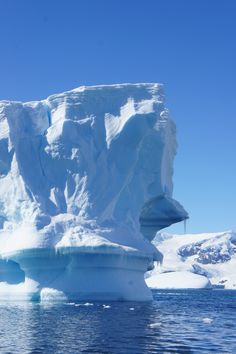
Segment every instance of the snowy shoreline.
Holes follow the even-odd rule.
[[[198,286],[202,288],[209,286],[208,282],[210,282],[212,288],[218,289],[222,288],[236,290],[236,276],[235,272],[236,264],[236,233],[232,231],[226,231],[224,232],[196,234],[185,234],[179,235],[163,233],[158,233],[153,242],[164,255],[164,257],[162,265],[156,265],[154,270],[148,273],[146,281],[152,286],[157,288],[165,282],[165,286],[170,287],[172,283],[175,288],[186,288],[192,281],[197,286],[196,282],[197,278],[201,276]],[[186,282],[185,276],[189,278]],[[176,278],[173,281],[170,277]],[[171,273],[173,275],[167,275]]]

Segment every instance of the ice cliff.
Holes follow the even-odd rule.
[[[165,108],[162,84],[123,84],[106,86],[80,87],[71,91],[51,96],[45,100],[27,103],[4,101],[0,102],[0,277],[0,298],[8,297],[39,298],[50,289],[60,298],[145,300],[152,297],[143,280],[144,271],[151,268],[154,260],[161,261],[162,254],[150,243],[158,230],[185,219],[187,214],[180,204],[172,199],[172,163],[176,151],[175,128]]]

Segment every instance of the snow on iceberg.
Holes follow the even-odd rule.
[[[151,293],[144,283],[144,272],[153,267],[153,261],[161,261],[162,254],[150,243],[157,231],[173,223],[186,219],[187,215],[182,206],[172,198],[172,164],[176,149],[175,128],[165,108],[162,84],[124,84],[106,86],[80,87],[71,91],[51,96],[43,101],[25,103],[5,101],[0,101],[0,261],[4,268],[5,275],[0,281],[0,296],[4,297],[13,289],[16,296],[28,298],[51,298],[55,297],[73,299],[146,300],[151,298]]]
[[[154,245],[164,254],[164,260],[161,266],[156,265],[154,270],[149,273],[149,278],[145,280],[152,287],[157,287],[161,286],[162,279],[166,278],[166,287],[170,287],[172,283],[172,279],[166,277],[175,277],[180,280],[178,287],[185,288],[187,283],[187,287],[193,287],[190,277],[199,276],[209,280],[213,286],[220,287],[224,287],[228,289],[236,289],[236,276],[235,272],[236,262],[236,234],[232,231],[226,231],[224,232],[212,233],[172,235],[165,233],[158,233],[156,237],[153,241]],[[189,273],[190,275],[180,277],[179,275]],[[201,283],[198,287],[202,287]],[[170,280],[169,284],[167,280]]]

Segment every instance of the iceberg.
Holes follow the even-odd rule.
[[[175,271],[171,272],[165,272],[154,275],[146,279],[146,282],[149,287],[153,289],[203,289],[207,288],[207,289],[211,288],[211,284],[207,277],[187,271]]]
[[[0,101],[0,291],[0,299],[13,299],[40,300],[46,299],[93,300],[150,300],[152,296],[144,280],[144,273],[153,268],[153,263],[162,261],[162,255],[151,242],[158,230],[188,218],[187,213],[179,203],[172,198],[173,161],[176,151],[175,127],[164,104],[163,86],[158,83],[80,87],[65,93],[53,95],[43,101],[25,102]]]

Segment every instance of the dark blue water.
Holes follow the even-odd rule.
[[[89,306],[78,304],[44,305],[36,303],[10,303],[0,304],[0,353],[100,353],[120,353],[124,354],[155,353],[236,353],[236,291],[209,290],[181,291],[166,291],[154,291],[154,301],[150,303],[95,303]]]

